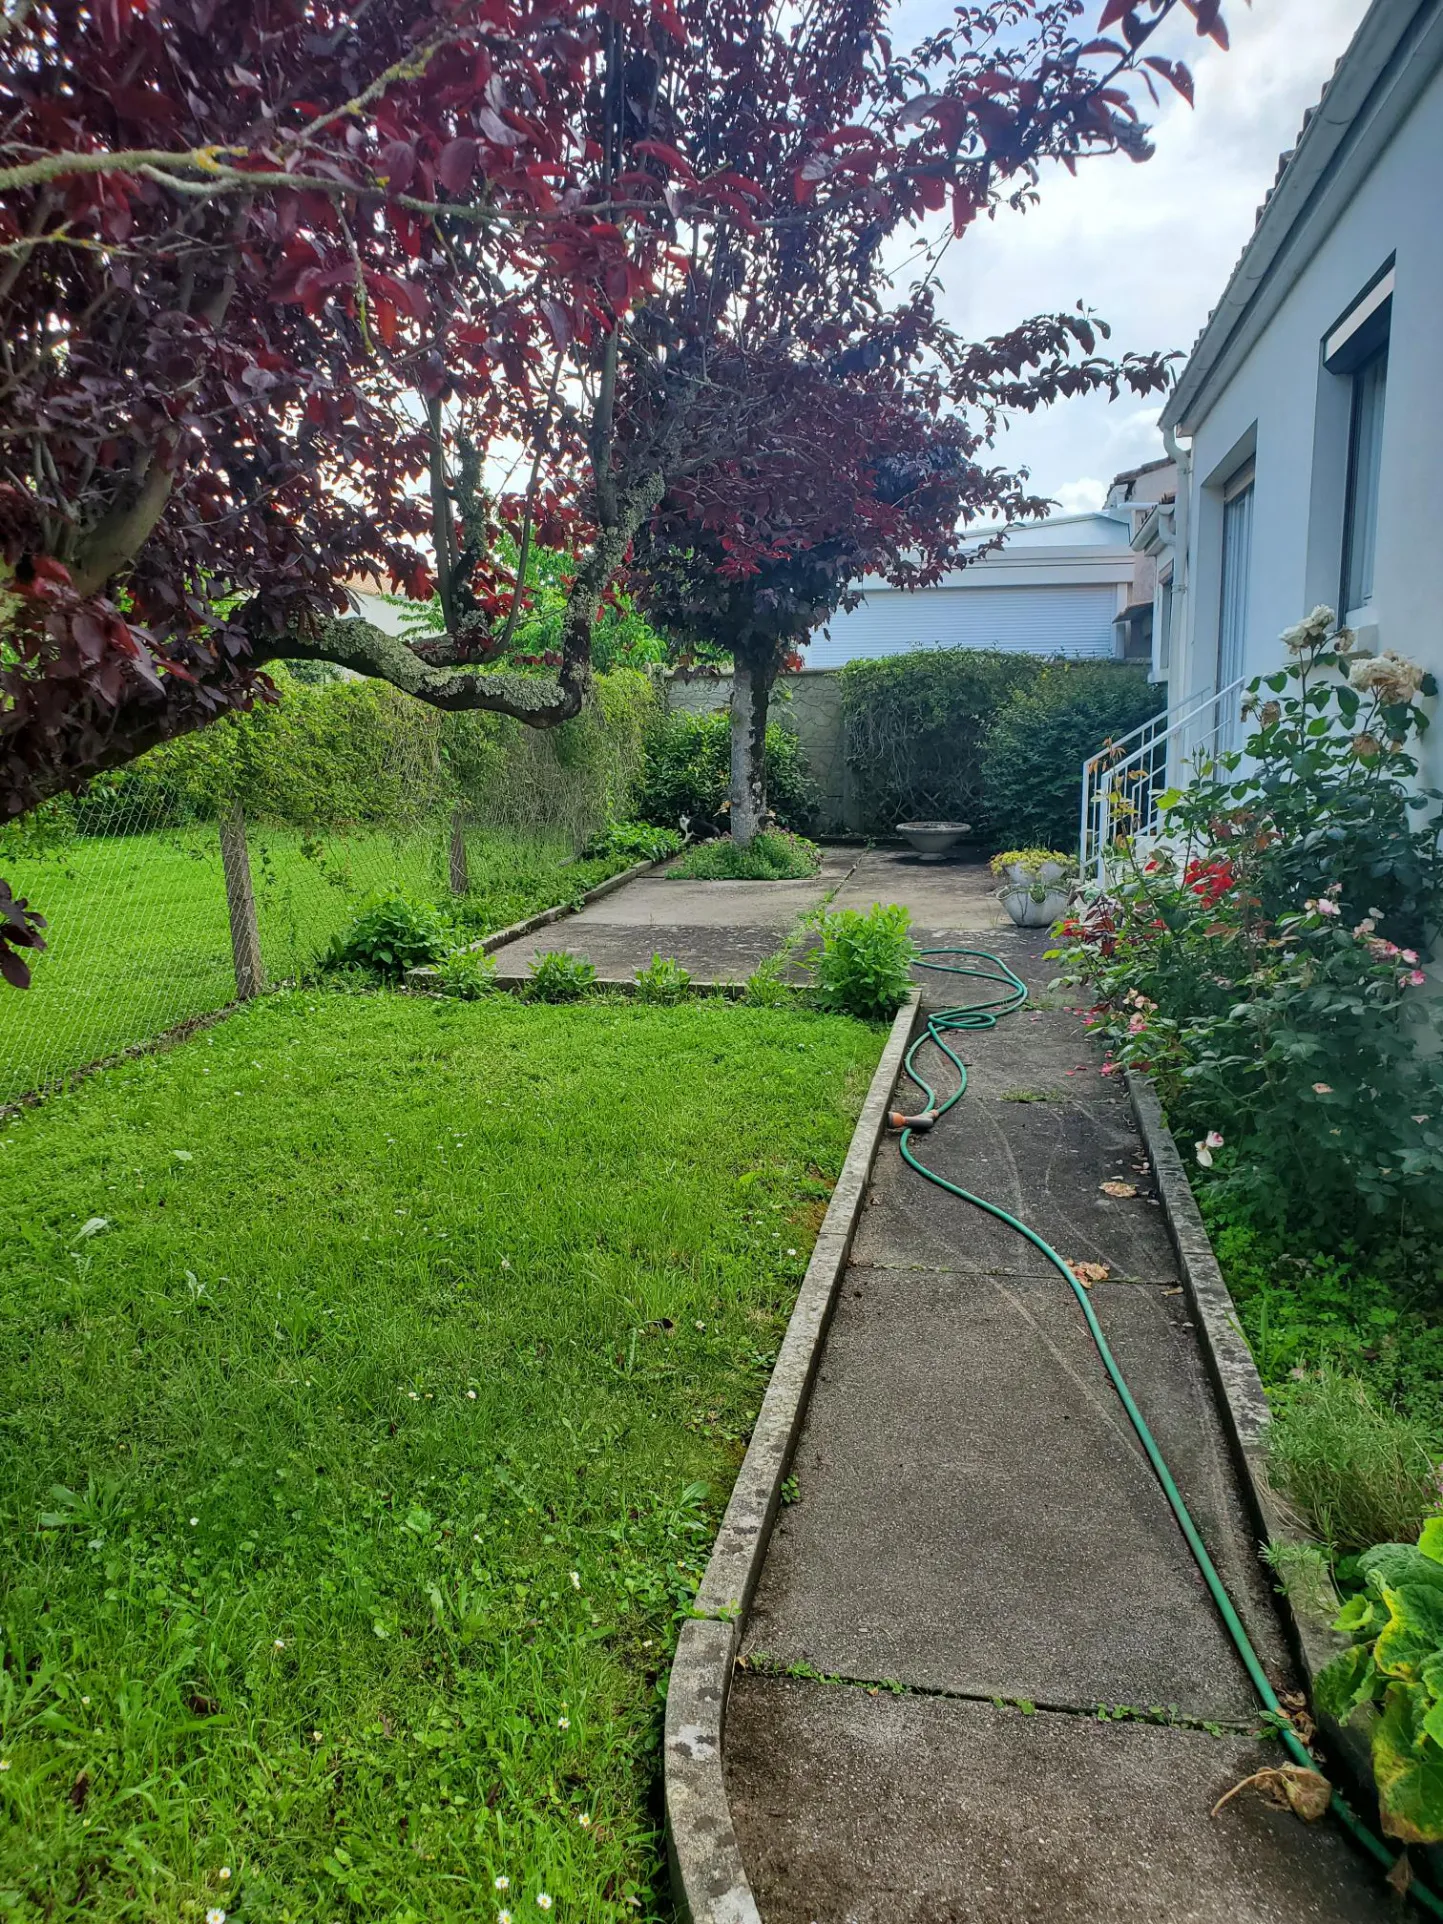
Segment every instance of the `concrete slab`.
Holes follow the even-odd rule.
[[[768,883],[692,882],[670,879],[666,870],[641,877],[575,914],[495,951],[494,959],[500,973],[524,974],[536,956],[556,949],[589,957],[602,975],[627,977],[648,964],[653,953],[674,957],[696,977],[722,981],[744,980],[764,958],[773,954],[798,917],[814,907],[846,877],[856,856],[854,850],[825,850],[821,874],[805,881]]]
[[[875,902],[904,904],[912,911],[914,939],[925,945],[929,938],[947,932],[1001,931],[1012,927],[993,891],[995,886],[985,865],[969,861],[928,862],[910,852],[870,849],[859,852],[855,867],[837,895],[835,907],[866,910]]]
[[[588,924],[580,916],[568,918],[494,952],[499,972],[524,975],[537,955],[559,950],[589,958],[600,976],[627,979],[649,963],[653,953],[675,958],[697,980],[742,981],[767,957],[776,952],[784,930],[752,925],[734,928],[660,924],[616,925]]]
[[[1175,1262],[1160,1208],[1148,1199],[1152,1192],[1139,1140],[1122,1101],[1097,1091],[1087,1104],[985,1101],[970,1094],[930,1135],[914,1139],[915,1154],[938,1174],[1023,1219],[1065,1259],[1105,1264],[1114,1278],[1174,1284]],[[894,1153],[880,1158],[852,1259],[858,1266],[924,1266],[988,1271],[1046,1267],[1045,1260],[1008,1226],[925,1182]],[[1110,1198],[1100,1185],[1117,1178],[1140,1189],[1134,1198]],[[915,1099],[904,1081],[897,1100],[904,1109]]]
[[[1277,1747],[1179,1729],[1115,1724],[934,1698],[871,1696],[855,1689],[742,1676],[735,1681],[727,1721],[728,1785],[736,1829],[765,1924],[1372,1924],[1396,1916],[1378,1875],[1327,1820],[1312,1827],[1245,1794],[1212,1821],[1207,1814],[1224,1789],[1277,1758]]]
[[[1066,1706],[1177,1706],[1190,1715],[1249,1720],[1256,1702],[1155,1478],[1103,1370],[1074,1299],[1060,1280],[891,1272],[860,1284],[855,1270],[845,1282],[795,1466],[801,1499],[781,1513],[745,1638],[746,1650],[844,1676]],[[1099,1286],[1092,1294],[1104,1330],[1212,1551],[1260,1630],[1279,1688],[1290,1687],[1284,1652],[1236,1499],[1181,1299],[1150,1288]]]

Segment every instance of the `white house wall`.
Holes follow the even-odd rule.
[[[995,648],[1031,654],[1112,657],[1116,651],[1114,620],[1119,608],[1116,586],[1105,584],[944,587],[914,591],[874,590],[856,610],[833,617],[828,629],[816,632],[804,655],[809,667],[826,668],[914,649],[944,647]]]
[[[1174,700],[1214,686],[1217,664],[1222,485],[1250,453],[1256,462],[1244,661],[1249,678],[1280,664],[1278,634],[1316,604],[1338,604],[1348,424],[1347,382],[1322,368],[1321,339],[1393,256],[1396,262],[1383,423],[1371,641],[1422,661],[1443,678],[1443,400],[1439,352],[1443,321],[1443,70],[1433,76],[1379,154],[1342,162],[1331,182],[1326,179],[1261,288],[1259,302],[1278,303],[1249,346],[1246,331],[1205,382],[1177,425],[1193,441],[1187,603],[1175,643]]]

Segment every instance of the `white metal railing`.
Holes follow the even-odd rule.
[[[1157,834],[1161,816],[1160,798],[1171,788],[1180,786],[1229,747],[1244,682],[1239,677],[1220,690],[1197,694],[1104,746],[1083,763],[1079,857],[1082,879],[1104,882],[1107,856],[1120,839],[1145,843]]]

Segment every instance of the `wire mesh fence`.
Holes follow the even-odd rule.
[[[144,761],[137,775],[49,807],[0,834],[0,874],[47,919],[46,951],[34,957],[32,988],[0,995],[0,1104],[55,1086],[70,1073],[315,968],[367,901],[389,893],[464,909],[474,930],[528,912],[538,891],[550,901],[568,898],[567,870],[588,838],[625,800],[597,727],[541,736],[518,727],[449,737],[432,716],[419,714],[381,736],[367,783],[385,799],[384,819],[297,827],[226,801],[200,815],[172,781],[149,779]]]

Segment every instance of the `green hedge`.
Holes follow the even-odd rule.
[[[999,710],[982,743],[980,769],[988,835],[1000,845],[1071,849],[1079,833],[1082,763],[1108,740],[1124,735],[1165,707],[1165,689],[1149,683],[1143,670],[1103,661],[1049,663],[1031,684],[1017,689]]]
[[[694,833],[725,829],[730,782],[730,717],[726,710],[702,714],[683,712],[657,716],[648,728],[644,763],[634,792],[633,807],[639,820],[676,829],[685,815]],[[815,791],[809,777],[805,754],[795,733],[774,722],[766,730],[765,757],[768,803],[780,828],[806,833],[813,823],[816,805]]]
[[[114,833],[176,827],[213,820],[238,802],[251,820],[313,831],[369,827],[401,828],[461,801],[479,826],[562,831],[580,845],[609,822],[625,815],[641,768],[647,729],[657,704],[653,684],[644,672],[625,668],[597,677],[593,696],[581,716],[552,730],[532,730],[507,717],[481,713],[444,715],[377,681],[343,680],[315,686],[280,669],[274,674],[281,698],[154,749],[126,768],[96,779],[82,797],[49,806],[54,829]]]
[[[1053,660],[992,650],[931,649],[847,664],[841,672],[846,755],[862,825],[869,832],[888,832],[905,819],[944,819],[970,822],[978,838],[997,846],[1035,843],[1070,847],[1076,835],[1082,759],[1108,736],[1122,733],[1165,705],[1165,690],[1148,683],[1144,670],[1112,662]]]

